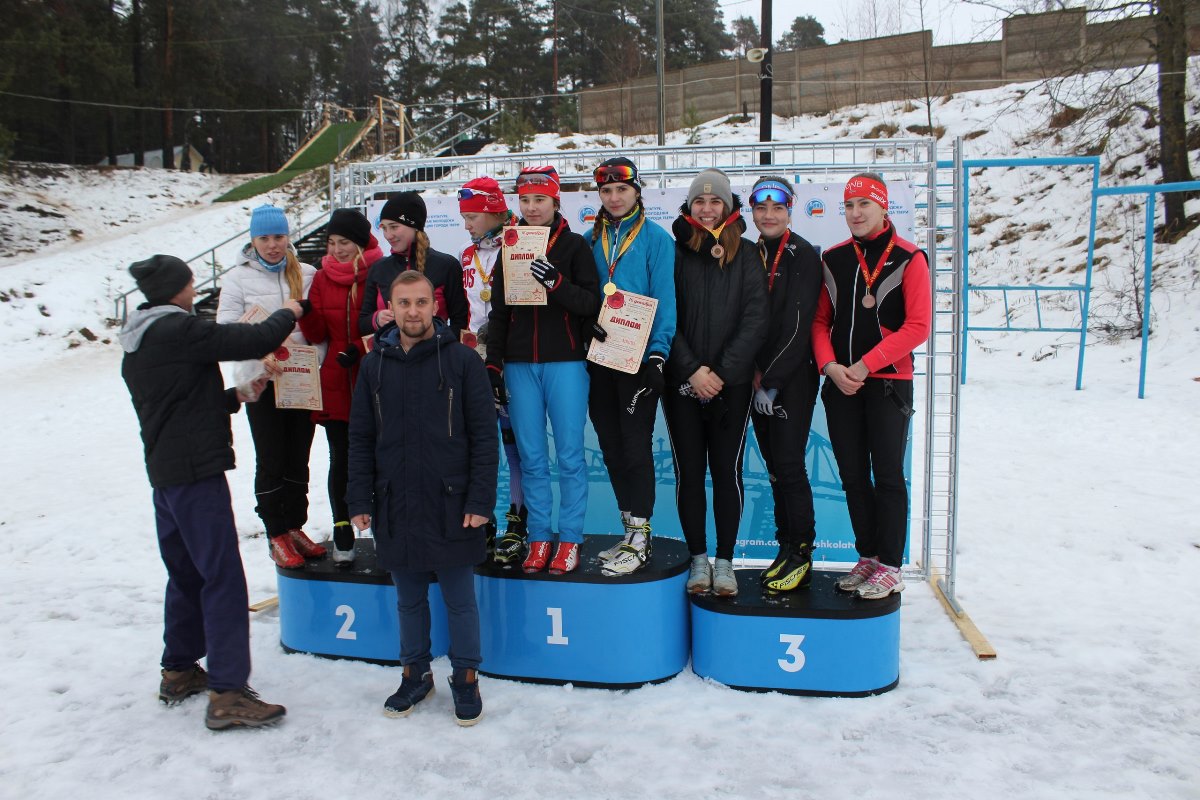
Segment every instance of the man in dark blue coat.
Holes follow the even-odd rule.
[[[265,378],[246,388],[225,389],[218,362],[258,359],[278,348],[303,314],[301,303],[290,301],[260,324],[219,325],[191,314],[196,293],[190,268],[175,256],[157,255],[129,267],[147,301],[130,315],[118,338],[124,350],[122,373],[139,420],[147,470],[153,491],[159,547],[168,575],[164,614],[164,648],[159,698],[170,705],[206,690],[210,691],[206,725],[213,730],[270,724],[284,717],[285,707],[261,701],[247,685],[250,668],[248,596],[225,471],[235,468],[229,415],[264,389]],[[195,663],[207,654],[208,672]]]
[[[474,725],[483,714],[476,673],[481,660],[478,612],[474,590],[473,567],[485,558],[485,526],[496,504],[498,446],[490,379],[474,350],[459,343],[450,328],[435,316],[434,285],[418,271],[405,271],[397,277],[388,291],[394,320],[377,331],[374,350],[362,362],[351,408],[349,476],[347,502],[353,522],[361,531],[372,526],[380,565],[389,570],[397,589],[403,674],[402,686],[385,702],[384,713],[395,718],[406,716],[433,691],[428,587],[436,576],[448,613],[455,717],[460,725]]]

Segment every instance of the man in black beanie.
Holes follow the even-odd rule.
[[[247,684],[250,670],[248,596],[225,471],[235,467],[229,416],[263,389],[263,385],[225,389],[218,362],[263,358],[283,343],[304,311],[300,303],[291,300],[262,323],[220,325],[192,314],[196,292],[190,267],[176,256],[156,255],[129,267],[147,301],[130,314],[118,337],[125,352],[121,371],[139,420],[147,470],[152,488],[159,548],[168,576],[164,614],[164,644],[159,700],[171,705],[206,690],[210,693],[205,725],[212,730],[273,724],[286,714],[283,706],[262,702]],[[208,673],[196,662],[207,654]]]

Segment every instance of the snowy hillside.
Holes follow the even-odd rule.
[[[1138,342],[1091,340],[1084,391],[1075,393],[1073,336],[981,334],[971,345],[971,378],[962,395],[958,598],[1000,654],[994,662],[977,661],[926,585],[910,584],[903,597],[900,686],[868,699],[800,698],[735,692],[685,673],[666,683],[623,693],[482,680],[485,718],[477,728],[458,729],[451,718],[445,658],[433,665],[442,690],[408,719],[386,719],[379,708],[400,680],[396,669],[282,653],[276,614],[252,618],[253,684],[267,700],[288,705],[288,719],[276,730],[212,735],[203,728],[203,700],[168,709],[156,703],[164,573],[155,548],[152,510],[134,414],[119,375],[120,353],[106,324],[116,294],[131,287],[127,264],[158,251],[190,257],[243,228],[257,199],[229,206],[202,202],[228,187],[228,179],[135,170],[54,170],[0,182],[5,255],[0,258],[0,337],[7,363],[0,398],[8,430],[0,456],[6,491],[0,517],[0,687],[0,797],[190,798],[680,798],[1149,798],[1175,800],[1200,797],[1200,646],[1194,622],[1200,603],[1200,505],[1193,479],[1200,467],[1200,312],[1192,299],[1200,266],[1200,231],[1156,251],[1155,321],[1146,400],[1136,400]],[[1089,179],[1082,171],[992,170],[973,177],[975,281],[1018,282],[1076,279],[1083,261]],[[968,158],[1072,154],[1078,130],[1050,127],[1054,107],[1042,88],[1026,85],[935,100],[934,124],[967,138]],[[244,412],[233,419],[240,468],[229,474],[252,600],[275,594],[275,576],[253,509],[253,451]],[[880,125],[924,125],[925,109],[890,105],[844,109],[829,119],[776,120],[776,136],[815,139],[864,136]],[[1097,320],[1116,311],[1143,217],[1104,210],[1104,244],[1097,282]],[[1106,142],[1104,185],[1153,182],[1144,147],[1157,135],[1135,108]],[[319,435],[312,448],[311,533],[327,538],[324,443]],[[701,141],[754,141],[758,126],[715,123],[698,131]],[[564,139],[543,135],[533,149],[556,149]],[[25,205],[64,215],[62,219],[12,210]],[[1153,83],[1137,88],[1153,106]],[[575,137],[576,147],[591,146],[599,137]]]

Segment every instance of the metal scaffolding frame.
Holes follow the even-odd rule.
[[[960,388],[959,370],[962,316],[961,234],[963,226],[962,141],[954,142],[952,158],[939,164],[936,140],[914,139],[755,143],[662,147],[644,146],[625,149],[561,150],[531,153],[507,153],[431,159],[410,159],[351,164],[330,173],[330,196],[333,206],[366,208],[368,202],[401,190],[453,191],[469,180],[486,175],[510,182],[525,165],[554,165],[565,190],[590,186],[595,165],[619,153],[633,158],[646,185],[659,187],[685,185],[702,169],[714,166],[737,180],[752,180],[767,169],[812,182],[843,179],[862,171],[880,172],[887,180],[908,180],[915,186],[915,234],[929,256],[934,314],[927,349],[917,352],[916,396],[925,398],[912,430],[913,459],[921,467],[912,474],[911,559],[906,574],[933,582],[955,615],[963,615],[955,598]],[[771,167],[759,163],[762,152],[771,154]]]

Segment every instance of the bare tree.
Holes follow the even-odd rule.
[[[1150,42],[1157,74],[1159,151],[1157,160],[1161,170],[1163,183],[1188,182],[1193,180],[1188,158],[1186,115],[1186,75],[1188,52],[1186,12],[1190,0],[1091,0],[1085,4],[1089,16],[1099,21],[1112,21],[1148,16],[1153,22]],[[1195,222],[1188,223],[1184,202],[1196,193],[1173,192],[1164,195],[1165,224],[1162,233],[1163,239],[1172,240],[1189,230]],[[966,0],[972,4],[1005,11],[1009,16],[1036,11],[1065,10],[1069,5],[1061,0],[1006,2],[1002,0]],[[1129,79],[1115,77],[1098,89],[1082,113],[1099,110],[1107,116],[1113,109],[1104,99],[1123,100]],[[1112,55],[1105,48],[1081,48],[1082,57],[1070,70],[1076,76],[1102,68],[1098,63]],[[1108,48],[1128,46],[1135,43],[1109,43]]]

